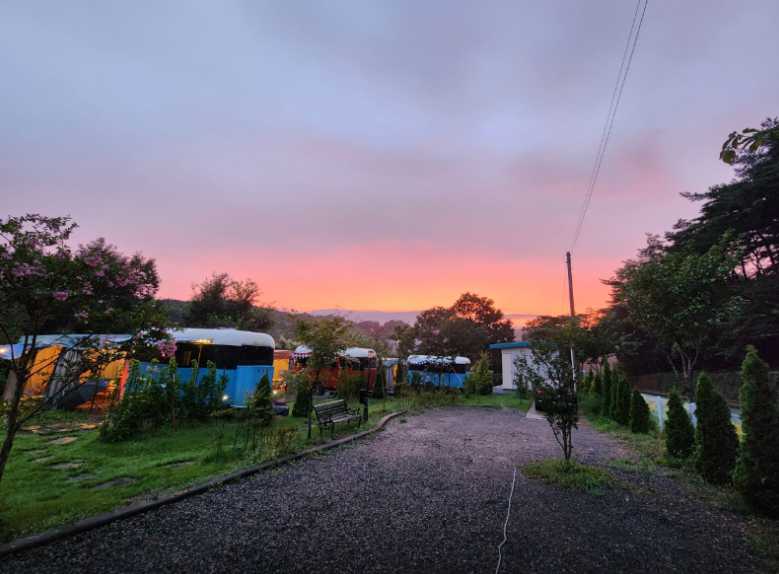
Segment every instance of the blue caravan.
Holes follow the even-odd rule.
[[[438,387],[453,388],[462,388],[467,377],[471,362],[467,357],[446,357],[427,355],[410,355],[407,360],[407,380],[409,384],[419,383]]]
[[[205,366],[209,360],[217,366],[217,377],[225,375],[227,379],[224,401],[234,407],[245,407],[246,398],[254,392],[263,375],[267,375],[271,382],[273,378],[273,364],[275,341],[270,335],[264,333],[245,331],[227,328],[208,329],[198,328],[170,330],[169,334],[176,344],[175,356],[179,380],[184,381],[189,380],[192,375],[191,361],[197,360],[200,367],[199,382],[206,374]],[[149,369],[149,363],[141,363],[142,369]]]

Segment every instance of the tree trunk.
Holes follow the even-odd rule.
[[[15,371],[9,371],[9,379],[13,374],[16,379],[16,383],[11,401],[10,408],[6,416],[6,431],[2,446],[0,449],[0,483],[1,485],[5,469],[11,453],[16,433],[19,429],[18,418],[21,399],[23,392],[26,377],[17,375]]]

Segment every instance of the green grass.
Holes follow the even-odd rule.
[[[241,422],[233,420],[180,424],[176,430],[166,427],[128,442],[108,443],[100,441],[97,429],[45,436],[26,434],[18,435],[6,473],[0,486],[0,542],[68,523],[116,508],[139,498],[173,491],[278,456],[272,447],[256,454],[243,449],[245,428]],[[424,393],[401,398],[370,399],[369,422],[362,429],[371,427],[386,414],[403,410],[418,412],[430,407],[454,405],[527,409],[527,401],[521,401],[514,395],[496,395],[468,397],[438,393],[431,397]],[[288,427],[296,431],[289,447],[292,453],[330,439],[329,432],[321,439],[315,423],[312,429],[312,439],[307,439],[306,419],[277,416],[271,428],[258,436],[257,442],[262,445],[269,433]],[[31,424],[42,425],[87,422],[90,418],[82,413],[49,411],[36,418]],[[72,444],[55,446],[47,442],[59,436],[75,436],[79,439]],[[336,437],[356,432],[355,425],[338,426]],[[56,469],[52,465],[81,461],[80,468]],[[93,487],[119,479],[127,479],[126,483],[99,489]],[[42,463],[34,459],[50,458]]]
[[[551,459],[527,464],[520,469],[528,478],[541,480],[548,484],[581,491],[599,493],[605,488],[616,484],[615,479],[604,469],[571,461],[567,463],[558,459]]]

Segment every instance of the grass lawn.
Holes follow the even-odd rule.
[[[746,505],[741,497],[732,487],[711,485],[705,482],[695,470],[692,459],[683,461],[666,456],[664,437],[659,431],[648,434],[635,434],[625,427],[608,418],[590,415],[586,418],[595,429],[611,434],[632,448],[638,455],[637,459],[625,460],[620,459],[610,462],[613,467],[640,472],[654,472],[660,467],[675,478],[682,481],[695,495],[717,507],[726,509],[743,515],[747,523],[747,533],[750,543],[756,552],[764,557],[779,573],[779,544],[775,544],[779,537],[779,522],[755,515]]]
[[[615,480],[606,470],[572,461],[567,464],[563,461],[558,459],[549,459],[531,463],[522,467],[522,472],[529,478],[542,480],[547,483],[571,489],[600,492],[605,487],[615,484]]]
[[[239,421],[231,420],[181,424],[175,431],[168,427],[146,434],[140,439],[117,443],[106,443],[99,440],[98,430],[83,430],[45,435],[27,433],[18,435],[10,461],[0,487],[0,542],[6,541],[108,511],[147,496],[176,491],[209,478],[258,463],[280,455],[279,429],[293,430],[286,452],[295,452],[330,439],[329,432],[320,440],[318,429],[313,425],[311,440],[307,439],[306,419],[275,416],[273,425],[258,436],[259,451],[249,455],[245,445],[245,426]],[[370,400],[368,423],[362,429],[371,428],[383,415],[401,410],[417,411],[431,406],[454,405],[527,409],[527,403],[512,395],[429,397],[414,395],[398,399]],[[75,425],[91,421],[86,414],[52,411],[29,423],[37,425]],[[336,437],[356,432],[354,425],[340,425]],[[71,444],[51,444],[62,437],[77,437]]]

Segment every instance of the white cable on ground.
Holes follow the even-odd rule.
[[[506,518],[503,529],[503,539],[498,547],[498,561],[495,573],[499,574],[502,560],[502,547],[507,543],[507,528],[509,521],[511,509],[511,505],[513,494],[515,487],[517,469],[515,466],[513,473],[513,478],[508,502],[508,506]]]

